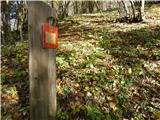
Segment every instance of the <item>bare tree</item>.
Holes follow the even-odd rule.
[[[144,8],[145,0],[141,0],[141,4],[142,5],[135,4],[135,1],[133,0],[128,1],[130,2],[130,4],[126,2],[129,2],[126,0],[117,0],[117,3],[119,4],[119,8],[121,6],[123,6],[124,12],[124,16],[120,17],[122,18],[117,19],[118,21],[123,22],[139,22],[143,20],[144,18]],[[136,1],[137,4],[137,2],[140,3],[139,1]],[[119,12],[121,16],[121,14],[123,13]],[[137,7],[134,5],[138,5]],[[129,10],[130,8],[130,12]]]
[[[125,15],[127,18],[129,13],[129,12],[127,3],[122,0],[122,3],[124,7]]]
[[[92,13],[94,9],[94,1],[88,1],[88,9],[89,13]]]
[[[141,3],[141,17],[143,21],[145,18],[144,14],[144,10],[145,0],[142,0]]]
[[[2,17],[2,29],[1,33],[2,37],[2,44],[4,44],[10,41],[11,41],[11,30],[10,15],[9,11],[10,1],[8,4],[6,1],[2,1],[2,6],[1,10],[2,14],[1,13]]]
[[[82,1],[81,4],[81,13],[86,13],[87,9],[87,2],[86,1]]]
[[[25,8],[25,4],[22,0],[21,2],[17,1],[18,8],[17,13],[17,19],[18,23],[17,21],[17,27],[19,31],[20,35],[20,40],[23,40],[23,28],[24,22],[27,12],[27,10]]]

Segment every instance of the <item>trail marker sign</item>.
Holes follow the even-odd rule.
[[[58,48],[58,30],[57,26],[52,26],[47,23],[46,23],[42,25],[42,29],[43,41],[43,47],[46,48]]]

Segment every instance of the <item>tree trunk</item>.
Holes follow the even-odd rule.
[[[133,0],[130,0],[132,11],[132,19],[135,19],[136,18],[135,11],[135,6]]]
[[[141,17],[143,21],[145,18],[144,14],[144,10],[145,0],[142,0],[141,3]]]
[[[86,13],[87,11],[86,3],[88,3],[86,1],[82,1],[81,6],[81,11],[82,9],[81,13]]]
[[[121,11],[119,11],[120,15],[122,15],[122,13],[126,14],[119,19],[117,19],[117,21],[122,22],[131,22],[129,23],[133,22],[131,23],[135,22],[139,22],[143,20],[144,18],[143,19],[144,13],[144,6],[145,0],[142,0],[141,2],[141,6],[139,1],[135,2],[133,0],[127,1],[128,0],[117,0],[117,2],[120,8],[122,7],[120,6],[123,6],[123,10],[124,10],[121,14]],[[137,9],[136,11],[135,5],[137,5]],[[129,4],[128,2],[129,2],[131,3]],[[137,13],[138,10],[138,15]]]
[[[68,16],[68,12],[67,14],[68,10],[67,10],[70,3],[70,1],[65,1],[65,5],[61,16],[60,18],[62,19],[67,16]]]
[[[122,15],[121,2],[118,0],[117,1],[117,2],[119,9],[118,8],[119,15],[119,19],[122,18],[123,15]],[[108,8],[109,8],[109,7],[108,6]]]
[[[103,1],[103,11],[106,11],[107,7],[106,2],[108,1]]]
[[[92,1],[88,1],[88,7],[89,13],[92,13],[94,9],[94,2]]]
[[[2,17],[2,28],[1,32],[2,36],[2,44],[5,44],[11,42],[11,29],[10,25],[11,27],[10,22],[9,8],[9,4],[11,4],[6,2],[7,1],[2,1],[2,6],[1,11],[2,9],[2,15],[1,13]]]
[[[52,0],[51,3],[51,7],[54,8],[54,1]]]
[[[99,1],[95,0],[95,3],[97,10],[98,13],[100,10]]]
[[[65,12],[65,13],[66,18],[69,14],[69,9],[70,11],[69,6],[70,1],[66,0],[65,1],[65,7],[66,5]]]
[[[74,14],[78,14],[78,1],[75,0],[74,5]]]
[[[125,13],[125,17],[128,17],[129,12],[128,8],[127,3],[122,0],[122,3],[124,7],[123,6]]]
[[[17,26],[19,33],[20,39],[22,42],[23,38],[23,26],[25,21],[25,17],[27,13],[25,9],[25,5],[23,1],[23,3],[19,3],[17,0],[18,7],[17,14]]]

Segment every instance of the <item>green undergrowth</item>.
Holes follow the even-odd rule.
[[[93,43],[89,41],[64,42],[61,43],[57,51],[57,55],[56,59],[58,68],[57,70],[58,84],[58,110],[57,119],[68,119],[74,116],[75,118],[99,120],[99,119],[116,120],[125,118],[128,119],[145,119],[146,117],[155,118],[155,114],[160,108],[160,100],[158,94],[160,76],[160,72],[159,51],[158,47],[151,45],[151,48],[144,48],[146,43],[143,43],[144,47],[127,44],[119,45],[119,43],[114,43],[115,39],[120,37],[116,35],[113,40],[104,36],[108,34],[106,30],[106,33],[99,35],[94,34],[98,32],[93,33],[97,38],[97,42]],[[150,104],[154,99],[158,100],[154,103],[157,107],[154,107]],[[141,110],[146,112],[142,114]],[[139,108],[134,107],[137,105]],[[159,46],[159,43],[155,44]]]
[[[2,46],[2,58],[1,65],[2,63],[1,70],[2,68],[1,79],[1,93],[2,105],[1,103],[2,120],[14,120],[21,119],[25,120],[29,119],[29,85],[28,66],[28,42],[24,41],[25,42],[18,42],[14,44],[10,45]]]

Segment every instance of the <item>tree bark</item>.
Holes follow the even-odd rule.
[[[144,10],[145,0],[141,0],[141,17],[143,21],[145,18],[144,14]]]
[[[56,69],[55,58],[56,53],[55,49],[45,49],[43,48],[42,37],[42,25],[47,22],[48,17],[55,17],[56,12],[55,9],[51,8],[46,4],[44,2],[36,1],[29,1],[28,4],[28,11],[29,15],[28,16],[29,22],[28,26],[29,32],[29,67],[30,87],[30,119],[33,120],[55,120],[56,112]]]
[[[92,13],[94,9],[94,2],[92,1],[88,1],[88,9],[89,13]]]
[[[86,5],[87,1],[82,1],[81,6],[81,13],[86,13],[87,11],[87,6]]]
[[[9,9],[10,1],[8,4],[6,1],[2,1],[2,6],[1,11],[2,9],[2,15],[1,13],[2,17],[2,28],[1,32],[2,38],[2,44],[6,44],[12,41],[11,35],[11,31],[10,18]]]
[[[136,18],[135,11],[136,10],[135,7],[133,0],[130,0],[132,11],[132,19],[135,19]]]
[[[97,10],[98,13],[100,10],[99,1],[95,0],[95,3]]]
[[[60,18],[62,19],[67,16],[68,16],[68,11],[67,10],[70,3],[70,1],[65,1],[65,5],[61,16]]]
[[[78,1],[75,0],[74,3],[74,14],[78,14]]]
[[[124,7],[123,6],[125,13],[125,17],[128,17],[129,12],[128,7],[126,2],[123,1],[125,0],[122,0],[122,3]]]

